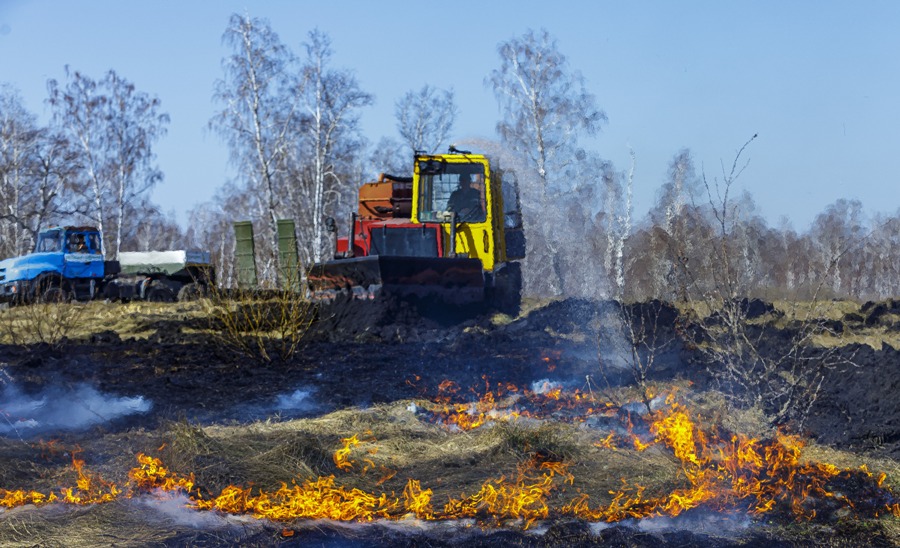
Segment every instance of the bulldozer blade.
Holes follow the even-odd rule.
[[[430,299],[456,305],[462,305],[484,302],[485,284],[481,261],[473,258],[440,258],[381,256],[374,255],[355,258],[339,259],[314,265],[307,276],[313,299],[329,299],[348,292],[359,298],[371,299],[381,295],[405,298],[414,297],[421,300]]]

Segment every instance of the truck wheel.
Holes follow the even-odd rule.
[[[196,283],[188,283],[181,287],[177,295],[177,300],[180,302],[195,301],[203,297],[205,293],[205,289],[203,285]]]
[[[68,295],[61,287],[50,287],[41,294],[40,302],[45,303],[61,303],[68,302]]]
[[[60,286],[58,281],[50,278],[39,281],[35,289],[35,300],[40,303],[63,303],[69,301],[69,294]]]
[[[175,296],[172,290],[166,286],[159,285],[161,286],[155,286],[150,289],[147,294],[146,300],[152,302],[175,302]]]

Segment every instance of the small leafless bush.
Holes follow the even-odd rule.
[[[844,336],[830,327],[826,319],[816,312],[815,302],[803,317],[793,321],[786,329],[779,328],[770,321],[755,323],[748,317],[746,308],[739,300],[723,302],[710,314],[703,317],[695,316],[689,330],[691,341],[702,357],[708,371],[716,384],[733,402],[745,407],[756,407],[766,410],[776,425],[794,420],[801,427],[818,397],[827,374],[840,366],[852,365],[854,353],[839,343],[829,347],[814,344],[814,337],[826,334],[838,340]]]
[[[211,286],[208,296],[201,300],[213,334],[222,345],[245,356],[270,362],[277,358],[284,362],[293,356],[314,319],[315,305],[301,292],[293,289],[275,290],[223,289]],[[289,282],[284,287],[291,288],[300,286]],[[282,279],[288,279],[285,274]]]
[[[852,364],[853,356],[839,344],[826,348],[814,344],[813,337],[825,333],[839,338],[843,335],[831,328],[823,309],[828,305],[818,298],[827,273],[819,287],[812,291],[812,298],[803,304],[807,312],[783,328],[777,327],[768,310],[761,314],[753,309],[754,301],[746,298],[760,289],[753,286],[748,272],[740,232],[739,209],[732,198],[735,183],[748,164],[740,159],[746,147],[755,139],[755,134],[737,153],[729,171],[723,169],[722,180],[716,179],[711,183],[703,177],[716,232],[710,243],[710,259],[705,270],[695,269],[685,261],[672,264],[682,285],[680,291],[684,309],[685,343],[697,351],[713,381],[737,405],[765,409],[776,425],[791,421],[801,426],[818,396],[827,373],[838,366]],[[676,249],[672,256],[683,256]],[[798,308],[796,301],[791,308]]]
[[[49,302],[9,307],[0,310],[0,342],[7,344],[21,345],[25,346],[42,343],[58,348],[64,344],[82,325],[87,304],[75,302]]]
[[[656,300],[644,303],[620,303],[616,308],[616,313],[608,316],[601,326],[598,343],[600,373],[609,388],[612,384],[609,378],[614,371],[624,371],[630,374],[641,393],[643,402],[649,410],[649,403],[657,394],[650,382],[652,373],[657,369],[659,359],[661,355],[673,349],[676,343],[673,327],[675,311],[668,303]]]

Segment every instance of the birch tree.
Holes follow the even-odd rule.
[[[420,91],[408,91],[395,104],[395,112],[398,132],[403,140],[409,147],[409,152],[422,151],[433,154],[448,142],[458,110],[454,103],[454,94],[452,90],[442,90],[426,84]]]
[[[501,61],[500,69],[493,70],[486,82],[493,88],[501,108],[501,120],[497,125],[497,130],[505,144],[522,154],[537,172],[544,191],[556,181],[555,177],[575,158],[572,154],[580,135],[594,135],[607,119],[605,113],[597,107],[595,97],[587,90],[581,72],[569,70],[567,58],[558,50],[557,43],[545,29],[537,33],[531,29],[522,36],[501,43],[498,48]]]
[[[411,176],[413,168],[412,166],[413,160],[412,155],[406,151],[406,147],[397,140],[390,137],[382,137],[374,147],[366,162],[365,176],[370,177],[374,174],[383,173],[391,174],[399,176]]]
[[[53,123],[78,152],[78,162],[81,168],[81,182],[87,199],[78,212],[95,224],[104,235],[106,256],[114,257],[118,254],[124,233],[132,222],[127,215],[128,203],[147,196],[152,187],[162,179],[162,174],[154,164],[155,158],[152,146],[165,134],[169,116],[160,112],[161,103],[158,99],[136,89],[134,85],[111,70],[99,81],[66,67],[66,82],[64,86],[52,79],[48,82],[49,102],[53,111]],[[110,230],[115,234],[110,239]]]
[[[28,225],[32,241],[37,241],[37,232],[53,223],[59,223],[76,215],[80,196],[82,189],[77,186],[80,170],[77,151],[72,148],[70,143],[51,128],[45,128],[41,133],[34,152],[34,170],[32,174],[32,185],[30,195],[30,219]]]
[[[311,157],[311,164],[307,172],[309,176],[306,187],[306,199],[309,209],[306,219],[310,243],[312,262],[321,262],[329,240],[324,227],[325,217],[336,205],[341,195],[339,187],[349,183],[342,180],[340,169],[342,163],[363,149],[363,145],[358,134],[359,109],[373,103],[373,97],[360,89],[356,79],[350,71],[331,68],[330,64],[333,53],[329,36],[317,30],[309,32],[308,40],[304,45],[306,53],[298,95],[301,99],[304,116],[303,130],[308,153]]]
[[[73,186],[78,168],[77,158],[66,140],[51,128],[38,126],[34,115],[26,110],[17,91],[4,84],[0,89],[0,257],[18,255],[32,250],[38,231],[52,223],[58,223],[76,212],[72,207],[78,189]]]
[[[29,211],[27,211],[34,164],[34,153],[40,132],[36,122],[36,117],[25,109],[17,92],[7,85],[0,89],[0,256],[18,255],[26,250]]]
[[[237,287],[234,259],[235,249],[235,238],[232,224],[235,219],[243,218],[241,213],[253,205],[246,202],[250,196],[244,189],[239,189],[232,185],[226,185],[219,190],[211,201],[196,205],[189,213],[190,222],[185,237],[189,246],[210,251],[211,262],[215,269],[218,286],[225,288]]]
[[[566,57],[558,50],[556,40],[545,30],[537,32],[530,30],[521,36],[499,44],[500,67],[492,72],[484,82],[493,89],[502,113],[496,128],[503,143],[523,157],[529,169],[534,171],[535,177],[521,177],[523,181],[536,181],[536,188],[523,188],[525,211],[533,222],[526,224],[534,231],[546,248],[547,258],[530,257],[529,262],[547,260],[552,264],[555,283],[552,292],[558,294],[566,293],[560,256],[561,235],[555,229],[553,219],[546,213],[554,211],[552,199],[566,180],[566,173],[571,164],[584,156],[578,149],[579,136],[595,134],[606,119],[604,112],[597,107],[595,97],[587,90],[581,72],[570,70]]]
[[[112,218],[115,224],[115,237],[113,243],[112,254],[117,255],[122,246],[123,238],[136,232],[143,222],[126,223],[126,218],[139,219],[127,214],[141,202],[146,210],[148,193],[163,178],[163,174],[154,163],[155,159],[152,145],[165,135],[170,116],[160,112],[161,103],[159,99],[137,90],[133,84],[111,71],[106,76],[104,83],[108,94],[106,126],[106,156],[108,163],[109,177],[114,195]]]
[[[223,60],[224,78],[216,82],[214,97],[223,107],[210,122],[210,126],[219,133],[229,146],[232,160],[245,179],[249,190],[260,194],[260,216],[265,222],[265,231],[269,256],[263,264],[273,264],[278,253],[277,219],[283,211],[279,198],[279,187],[284,184],[285,163],[290,151],[297,146],[296,127],[299,122],[297,109],[295,59],[289,49],[284,46],[267,21],[233,13],[222,39],[232,52]],[[280,276],[277,267],[262,273],[264,277],[279,283]]]
[[[827,207],[825,211],[816,217],[810,231],[812,237],[816,243],[821,262],[831,274],[831,289],[837,295],[858,295],[858,290],[854,285],[853,269],[864,261],[859,260],[858,253],[866,238],[866,230],[863,217],[862,204],[857,200],[840,199]]]
[[[625,287],[625,268],[624,259],[625,243],[632,230],[633,200],[633,186],[636,158],[634,151],[630,149],[631,165],[624,181],[619,174],[608,168],[603,171],[602,182],[604,186],[605,196],[604,212],[606,216],[606,248],[604,256],[604,269],[612,278],[614,290],[613,296],[618,299],[622,298]]]

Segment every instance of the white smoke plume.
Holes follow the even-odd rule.
[[[547,379],[542,379],[533,382],[531,386],[531,391],[536,394],[541,395],[547,394],[557,389],[562,388],[562,384],[558,382]]]
[[[281,411],[287,411],[295,413],[301,413],[313,411],[319,407],[313,400],[312,397],[314,389],[310,388],[299,388],[288,394],[277,395],[275,409]]]
[[[590,529],[594,535],[598,535],[604,530],[614,526],[623,526],[649,533],[669,531],[690,531],[696,534],[706,534],[719,537],[738,536],[752,524],[752,520],[748,514],[738,511],[720,512],[704,509],[692,509],[676,517],[662,516],[649,517],[638,520],[626,520],[616,523],[599,522],[590,524]]]
[[[6,383],[0,389],[0,435],[25,435],[54,430],[77,430],[125,416],[149,411],[153,405],[142,397],[119,397],[101,393],[90,385],[80,384],[73,387],[54,386],[45,388],[39,394],[25,394],[16,384]]]
[[[161,493],[156,496],[144,496],[132,499],[131,503],[138,507],[149,521],[153,521],[176,525],[185,526],[200,530],[217,530],[229,527],[262,527],[260,521],[248,516],[238,516],[208,511],[198,511],[191,506],[188,497],[182,493]]]
[[[674,530],[686,530],[702,534],[724,535],[741,532],[751,525],[751,519],[747,514],[738,511],[728,512],[718,512],[702,509],[697,509],[692,511],[688,511],[676,517],[661,516],[645,518],[637,522],[637,528],[642,531],[651,532]]]

